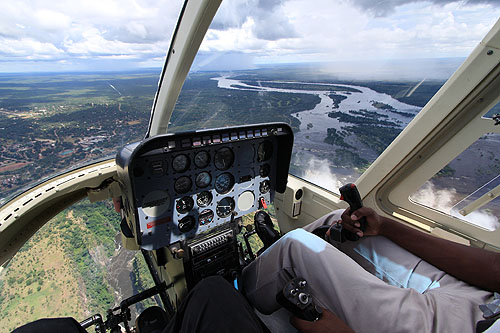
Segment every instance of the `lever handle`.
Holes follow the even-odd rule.
[[[339,190],[341,194],[340,199],[346,201],[349,205],[351,214],[359,208],[363,207],[361,198],[358,190],[355,184],[351,183],[342,186]],[[351,232],[344,228],[341,230],[344,234],[345,238],[351,241],[357,241],[360,237],[356,234]],[[357,221],[360,223],[360,229],[364,232],[367,227],[366,217],[363,217]]]

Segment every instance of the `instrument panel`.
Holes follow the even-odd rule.
[[[232,218],[251,213],[273,201],[275,189],[284,193],[293,142],[293,134],[288,124],[272,123],[157,136],[122,148],[117,156],[118,176],[125,197],[123,199],[126,218],[139,246],[144,249],[151,250],[171,245],[176,242],[185,242],[196,239],[224,227]]]

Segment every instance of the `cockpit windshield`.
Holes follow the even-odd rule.
[[[320,1],[313,4],[309,1],[228,1],[223,2],[202,44],[172,115],[169,131],[189,130],[272,121],[285,121],[295,130],[295,141],[290,173],[333,191],[337,191],[341,184],[355,181],[406,126],[454,72],[497,20],[500,7],[487,3],[418,1],[399,4],[364,1]]]

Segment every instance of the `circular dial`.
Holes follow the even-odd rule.
[[[189,215],[184,217],[178,222],[178,227],[181,232],[185,233],[191,230],[195,225],[195,219],[193,216]]]
[[[214,218],[214,213],[213,211],[209,209],[206,209],[202,211],[199,216],[199,225],[206,225],[212,222]]]
[[[266,163],[266,164],[261,165],[259,171],[259,175],[262,177],[267,177],[270,173],[271,169],[270,165]]]
[[[212,201],[213,197],[211,193],[208,191],[204,191],[200,193],[199,193],[197,197],[197,205],[200,207],[205,207],[209,205]]]
[[[217,203],[216,212],[219,217],[224,218],[230,215],[234,210],[235,206],[235,202],[233,198],[231,197],[226,197],[222,199]]]
[[[208,172],[205,171],[200,173],[196,176],[195,183],[197,187],[202,188],[209,186],[211,182],[211,176],[209,172]]]
[[[197,153],[194,158],[194,162],[195,166],[199,168],[203,168],[207,167],[210,161],[210,156],[208,152],[206,151],[201,151]]]
[[[190,164],[190,160],[188,156],[184,154],[180,154],[180,155],[175,156],[172,162],[172,167],[174,171],[179,172],[183,172],[187,170],[189,168]]]
[[[189,196],[185,196],[177,200],[176,207],[177,212],[181,214],[187,213],[188,212],[193,208],[194,204],[194,200]]]
[[[269,180],[265,180],[260,183],[259,189],[262,194],[264,194],[270,191],[270,182]]]
[[[230,168],[234,161],[234,155],[233,150],[227,147],[223,147],[216,152],[214,159],[214,163],[216,168],[220,170],[226,170]]]
[[[190,178],[187,176],[182,176],[177,179],[174,184],[174,188],[177,193],[182,194],[186,193],[190,190],[192,186],[192,182]]]
[[[223,173],[218,176],[217,177],[215,181],[215,187],[216,191],[220,194],[224,194],[229,192],[233,187],[235,181],[233,175],[227,172]]]
[[[258,156],[258,161],[261,162],[269,160],[271,158],[273,151],[273,146],[271,142],[266,140],[259,145],[257,154]]]

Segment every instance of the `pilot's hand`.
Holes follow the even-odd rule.
[[[323,313],[321,319],[313,322],[300,319],[297,317],[293,316],[290,318],[290,322],[299,332],[310,333],[351,333],[355,332],[333,313],[323,308]]]
[[[350,208],[346,209],[341,216],[343,228],[347,229],[347,230],[357,234],[360,237],[366,236],[370,236],[379,235],[383,221],[383,218],[371,208],[367,207],[361,207],[351,214],[350,212]],[[358,220],[363,217],[366,217],[367,227],[364,232],[359,229],[360,225]]]

